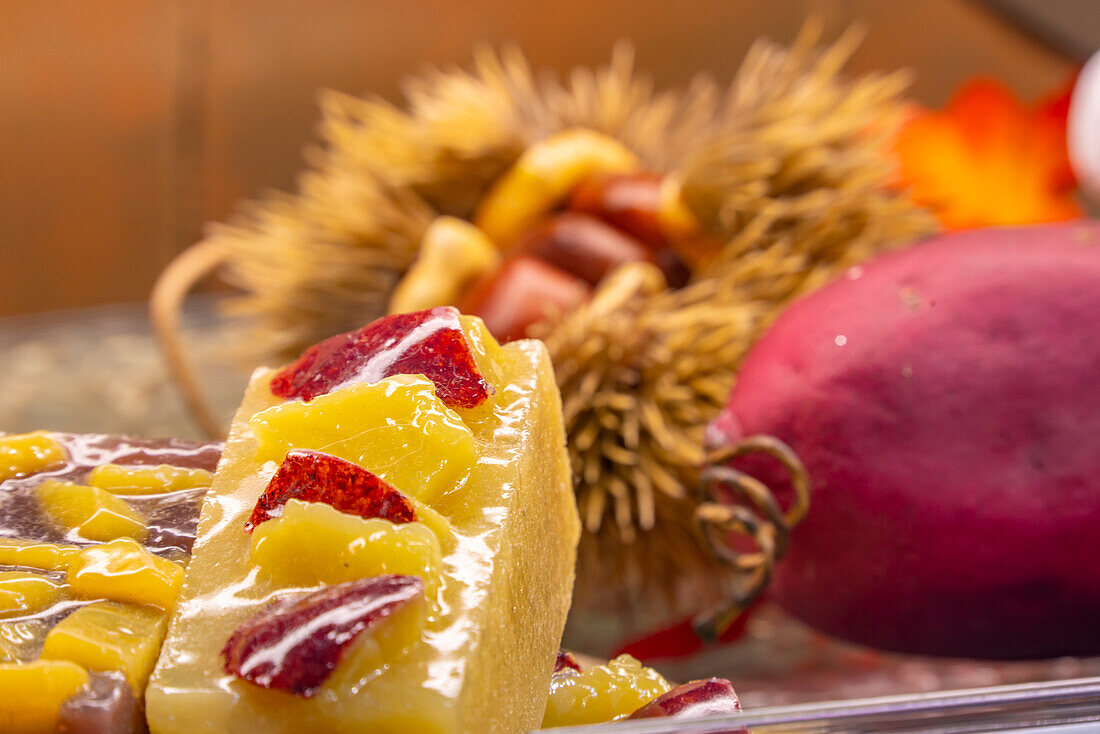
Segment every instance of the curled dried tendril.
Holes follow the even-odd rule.
[[[810,480],[807,470],[791,448],[773,436],[755,435],[709,453],[700,481],[700,502],[694,516],[699,535],[710,552],[734,572],[734,591],[728,599],[694,620],[695,630],[705,639],[716,640],[743,611],[757,599],[769,582],[775,563],[784,556],[789,546],[792,529],[804,519],[810,504]],[[788,507],[784,509],[768,486],[758,479],[731,466],[730,461],[751,454],[765,454],[779,461],[790,477],[793,493]],[[732,535],[750,539],[756,550],[739,550],[730,543]]]

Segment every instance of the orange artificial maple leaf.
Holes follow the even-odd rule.
[[[908,188],[915,202],[934,211],[948,229],[1025,224],[1072,219],[1082,215],[1073,197],[1075,183],[1066,148],[1066,115],[1070,90],[1032,105],[1025,104],[1010,90],[995,80],[975,79],[960,87],[943,110],[918,110],[900,127],[895,143],[901,185]]]

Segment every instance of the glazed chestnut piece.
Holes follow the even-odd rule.
[[[531,325],[543,319],[552,312],[565,312],[585,301],[591,293],[591,287],[579,278],[561,269],[529,255],[520,255],[510,259],[494,274],[473,287],[460,304],[461,312],[481,317],[492,334],[502,342],[523,338]]]
[[[639,241],[604,222],[588,215],[566,212],[555,217],[533,230],[517,243],[516,251],[531,255],[573,274],[595,287],[612,269],[629,262],[654,260],[649,249]]]
[[[643,665],[637,660],[627,655],[620,656],[603,664],[582,671],[570,654],[559,653],[555,671],[550,678],[549,694],[542,722],[542,729],[604,723],[624,718],[671,689],[671,685],[656,671]]]

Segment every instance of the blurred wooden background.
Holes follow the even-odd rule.
[[[537,65],[560,69],[606,61],[613,41],[626,37],[636,44],[639,64],[664,85],[679,84],[701,69],[727,80],[757,35],[788,41],[811,12],[825,18],[833,35],[854,20],[864,20],[869,34],[852,65],[854,71],[909,66],[916,72],[915,97],[939,105],[963,79],[978,73],[998,76],[1029,98],[1065,82],[1075,65],[973,0],[543,0],[539,2],[507,0],[112,0],[73,3],[3,0],[0,28],[0,316],[144,299],[157,273],[175,253],[200,237],[205,222],[225,218],[240,198],[255,196],[267,188],[290,188],[317,119],[315,93],[320,86],[395,96],[400,76],[429,64],[464,63],[476,42],[518,41]]]

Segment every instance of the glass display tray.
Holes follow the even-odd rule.
[[[731,644],[712,648],[690,657],[647,661],[673,682],[716,676],[730,679],[739,695],[745,712],[737,718],[674,722],[655,720],[558,729],[564,733],[714,734],[740,731],[749,724],[754,734],[776,732],[945,732],[1026,731],[1039,726],[1067,725],[1066,732],[1100,731],[1100,657],[1065,657],[1045,660],[997,661],[896,654],[862,647],[818,633],[767,602],[750,619],[743,637]],[[566,642],[591,650],[598,636],[617,638],[623,621],[574,609]]]
[[[746,711],[769,707],[894,696],[908,696],[946,691],[1100,677],[1100,657],[1066,657],[1042,660],[1003,661],[937,657],[890,653],[851,644],[815,631],[767,602],[750,619],[743,636],[731,644],[714,647],[688,657],[644,660],[670,680],[680,682],[707,677],[725,677],[733,683]],[[565,648],[603,658],[611,657],[616,651],[599,645],[599,639],[623,639],[623,619],[574,607],[566,633]]]
[[[748,711],[738,716],[691,720],[651,720],[543,730],[563,734],[732,734],[738,732],[757,734],[865,734],[893,732],[912,734],[961,734],[965,732],[1023,732],[1040,731],[1044,734],[1077,734],[1100,731],[1100,676],[1073,680],[980,688],[976,689],[766,708]]]

